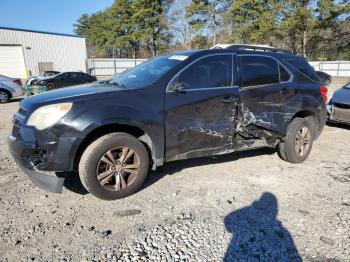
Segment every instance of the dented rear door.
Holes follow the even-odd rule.
[[[301,104],[301,96],[297,94],[296,89],[292,80],[292,75],[285,66],[284,66],[275,58],[265,55],[249,55],[245,54],[238,56],[239,66],[239,78],[238,82],[240,86],[240,101],[238,107],[238,115],[237,132],[244,136],[251,138],[272,137],[284,135],[289,122],[293,116],[298,110]]]
[[[235,56],[231,54],[222,54],[208,55],[198,59],[187,66],[176,75],[169,83],[165,97],[166,161],[202,156],[213,154],[224,153],[232,150],[234,137],[239,93],[238,87],[234,85],[236,79],[236,75],[232,70],[236,67]],[[181,88],[173,88],[176,86]]]

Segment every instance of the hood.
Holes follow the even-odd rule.
[[[113,86],[97,84],[88,84],[86,85],[78,86],[62,88],[50,91],[36,95],[26,98],[21,101],[21,107],[27,111],[31,111],[40,106],[45,105],[57,103],[69,102],[73,102],[77,101],[81,99],[85,99],[88,97],[97,96],[113,92],[117,92],[126,89]]]
[[[332,102],[341,104],[350,105],[350,89],[345,88],[341,88],[334,92],[332,99]]]

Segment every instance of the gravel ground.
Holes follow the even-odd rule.
[[[170,163],[149,175],[145,185],[136,195],[117,201],[101,201],[86,193],[74,173],[61,174],[67,177],[63,194],[47,193],[34,186],[15,164],[7,150],[6,139],[11,127],[10,118],[18,108],[18,100],[0,107],[0,261],[218,261],[222,260],[235,261],[350,261],[350,132],[348,127],[336,125],[326,126],[324,132],[316,142],[308,160],[302,164],[296,165],[281,161],[274,150],[260,150],[231,154],[217,157],[187,160]],[[330,87],[331,92],[342,82],[338,81]]]

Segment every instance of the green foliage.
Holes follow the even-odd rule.
[[[137,56],[141,46],[146,48],[154,57],[166,44],[167,39],[166,36],[167,25],[165,22],[165,12],[170,6],[172,1],[168,0],[115,0],[112,6],[103,11],[90,16],[85,14],[79,18],[75,27],[75,33],[86,36],[89,42],[96,47],[100,49],[104,49],[107,56],[113,56],[126,57]]]
[[[211,32],[213,40],[213,45],[217,44],[216,43],[217,34],[220,24],[221,26],[221,14],[227,9],[228,5],[228,1],[212,0],[192,0],[186,7],[186,17],[196,36],[202,35],[203,37],[207,32]],[[200,38],[198,36],[196,40],[197,42]]]
[[[234,43],[267,44],[277,47],[291,50],[312,59],[350,59],[350,5],[349,0],[115,0],[112,6],[103,11],[91,15],[83,14],[74,26],[76,33],[87,37],[89,55],[113,57],[148,57],[179,48],[207,48],[217,43]]]
[[[232,42],[241,43],[261,43],[262,41],[266,41],[271,33],[275,29],[277,16],[276,13],[276,6],[273,1],[265,0],[238,0],[233,2],[230,7],[226,17],[226,21],[232,30],[228,37],[228,41]]]

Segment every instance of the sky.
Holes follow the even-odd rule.
[[[82,14],[86,13],[90,14],[104,9],[107,7],[111,6],[114,0],[0,0],[0,27],[9,27],[33,30],[45,31],[57,33],[74,34],[74,29],[73,25]]]

